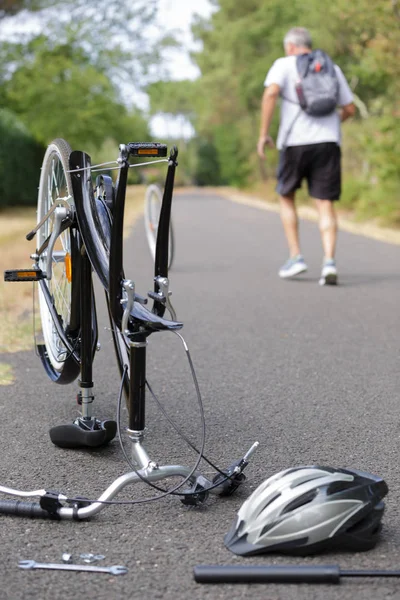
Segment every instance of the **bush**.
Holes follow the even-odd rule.
[[[0,207],[24,205],[36,205],[40,171],[45,149],[39,142],[38,144],[10,110],[0,109],[0,137],[1,141],[0,152]]]
[[[193,174],[194,183],[199,186],[205,186],[220,185],[221,183],[220,165],[217,150],[214,144],[205,139],[198,139],[196,142],[196,163]]]

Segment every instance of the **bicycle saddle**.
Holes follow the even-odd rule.
[[[183,327],[183,323],[166,319],[157,315],[138,302],[135,301],[130,315],[136,323],[142,325],[150,332],[166,330],[178,330]]]

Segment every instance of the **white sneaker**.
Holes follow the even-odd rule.
[[[298,254],[297,256],[289,259],[282,267],[279,271],[279,278],[290,278],[300,274],[307,271],[307,266],[302,256]]]
[[[336,285],[338,277],[336,265],[334,259],[330,259],[325,261],[321,273],[321,277],[319,281],[319,285]]]

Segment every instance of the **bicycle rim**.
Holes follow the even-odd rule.
[[[60,323],[68,338],[70,333],[78,327],[76,312],[73,299],[73,259],[77,260],[76,241],[71,228],[67,228],[58,238],[54,248],[51,267],[52,275],[51,280],[45,280],[45,284],[48,288],[52,301],[58,315]],[[43,161],[40,180],[37,210],[37,218],[39,222],[53,205],[58,203],[62,199],[70,205],[74,204],[68,161],[71,150],[68,144],[62,139],[56,139],[48,147]],[[43,339],[46,349],[48,358],[54,370],[60,375],[64,372],[70,381],[76,378],[80,368],[75,362],[59,336],[45,298],[39,286],[39,302]],[[54,214],[43,225],[37,233],[38,249],[48,239],[52,232],[54,224]],[[39,256],[39,267],[46,272],[47,262],[47,249]],[[70,343],[74,343],[73,336]],[[72,368],[72,362],[76,367]]]
[[[162,203],[162,191],[158,185],[152,184],[146,188],[144,217],[146,237],[151,255],[155,261],[156,246],[158,227]],[[171,220],[169,231],[169,254],[168,267],[170,268],[172,263],[174,251],[174,238],[172,224]]]

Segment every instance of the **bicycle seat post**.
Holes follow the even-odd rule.
[[[152,465],[155,466],[149,458],[142,445],[145,431],[145,404],[146,382],[146,362],[147,340],[145,335],[135,337],[135,341],[130,340],[130,364],[129,403],[129,422],[128,433],[132,443],[132,454],[133,462],[140,468],[146,468]]]

